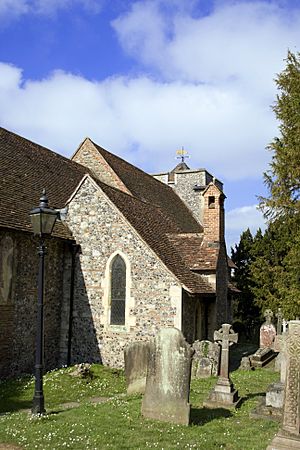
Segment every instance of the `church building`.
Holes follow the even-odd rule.
[[[28,212],[38,205],[42,190],[46,189],[50,207],[66,211],[61,220],[56,223],[52,236],[46,240],[47,251],[45,273],[44,332],[45,367],[50,369],[66,364],[82,362],[99,362],[112,367],[123,367],[123,347],[134,341],[151,339],[161,327],[176,327],[182,331],[188,342],[207,338],[212,339],[214,330],[231,319],[230,299],[235,290],[229,283],[230,260],[227,256],[224,235],[224,201],[223,184],[204,169],[191,170],[183,160],[170,172],[150,175],[104,149],[88,138],[84,140],[71,159],[67,158],[0,127],[0,378],[32,372],[34,365],[37,299],[37,273],[38,267],[37,240],[33,235]]]

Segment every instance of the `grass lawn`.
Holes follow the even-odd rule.
[[[192,405],[191,416],[192,424],[188,427],[147,420],[141,417],[141,396],[125,396],[126,389],[123,372],[109,369],[96,364],[92,368],[94,377],[90,380],[76,378],[69,375],[73,368],[59,369],[45,375],[45,404],[48,414],[43,417],[33,417],[28,413],[31,403],[34,387],[33,378],[25,378],[14,381],[0,383],[0,443],[13,443],[25,449],[53,450],[68,449],[90,450],[113,449],[204,449],[257,450],[264,449],[279,427],[277,423],[266,420],[249,419],[249,413],[256,405],[258,396],[262,394],[270,383],[278,380],[278,375],[267,369],[261,369],[254,371],[241,371],[237,370],[232,373],[232,379],[244,401],[241,406],[235,413],[220,409],[210,410],[202,407],[202,403],[217,379],[192,380],[190,400]],[[92,397],[111,397],[108,401],[97,403],[90,402]],[[69,409],[64,409],[62,403],[69,403]]]

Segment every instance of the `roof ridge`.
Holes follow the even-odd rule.
[[[102,150],[110,155],[115,158],[130,166],[134,169],[139,171],[140,172],[144,175],[146,175],[149,179],[154,180],[156,182],[164,185],[164,187],[174,192],[172,188],[171,187],[167,185],[162,183],[150,174],[141,169],[133,164],[127,161],[121,157],[111,152],[100,146],[92,140],[90,139],[91,141],[95,146],[98,150]]]

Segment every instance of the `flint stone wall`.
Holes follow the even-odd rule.
[[[181,286],[173,275],[149,248],[100,189],[87,177],[70,203],[68,215],[68,222],[77,243],[81,245],[81,253],[78,258],[76,268],[73,325],[72,358],[73,362],[90,361],[101,361],[107,366],[124,367],[124,348],[131,342],[149,340],[161,327],[173,327],[175,323],[181,322]],[[109,260],[118,251],[125,260],[130,274],[127,285],[128,293],[126,300],[126,321],[125,326],[110,325],[109,312]]]
[[[32,234],[0,229],[0,242],[8,237],[12,240],[15,251],[12,266],[13,274],[12,285],[9,291],[10,295],[0,300],[0,378],[13,377],[33,372],[34,364],[36,324],[38,263],[37,243]],[[63,287],[63,273],[64,255],[67,250],[64,241],[52,239],[46,242],[47,254],[45,260],[45,289],[44,316],[45,338],[44,342],[45,350],[45,368],[49,370],[57,367],[59,360],[60,316]]]

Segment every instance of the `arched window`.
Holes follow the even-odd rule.
[[[113,260],[111,266],[111,312],[110,323],[113,325],[125,325],[125,310],[126,288],[126,267],[125,263],[123,259],[120,255],[116,255]]]

